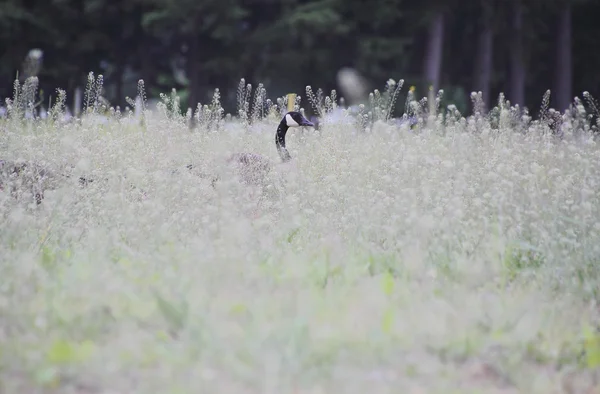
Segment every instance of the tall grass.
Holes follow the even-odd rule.
[[[543,107],[535,120],[502,98],[489,114],[460,115],[453,106],[430,114],[427,102],[408,95],[407,112],[416,122],[397,124],[388,115],[397,84],[388,83],[388,96],[377,94],[354,115],[337,104],[335,93],[318,101],[322,117],[339,110],[346,121],[329,118],[319,130],[289,131],[287,144],[294,159],[291,166],[274,165],[270,184],[255,191],[225,176],[214,186],[184,168],[191,163],[208,172],[218,172],[217,159],[235,151],[253,151],[278,160],[273,138],[285,98],[267,102],[263,86],[254,102],[240,88],[241,118],[224,117],[218,98],[182,116],[176,96],[166,96],[155,112],[147,109],[144,100],[132,101],[132,111],[121,113],[99,105],[96,79],[83,117],[76,121],[63,121],[64,91],[46,119],[27,119],[21,110],[0,121],[0,160],[36,163],[52,171],[54,181],[38,206],[26,191],[14,197],[9,186],[22,187],[17,179],[6,180],[0,195],[0,383],[3,392],[144,393],[194,393],[201,392],[264,393],[460,392],[585,393],[598,389],[600,358],[599,310],[600,266],[600,151],[595,136],[597,124],[578,99],[565,115]],[[193,131],[188,128],[190,116],[198,116]],[[83,188],[80,175],[94,180]]]

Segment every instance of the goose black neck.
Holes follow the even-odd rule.
[[[290,155],[286,148],[285,141],[285,137],[287,132],[289,128],[286,123],[284,118],[280,123],[277,129],[276,138],[276,146],[281,159],[285,162],[291,159]]]

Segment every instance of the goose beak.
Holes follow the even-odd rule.
[[[303,118],[301,124],[299,125],[304,126],[314,127],[314,123],[313,123],[307,119],[305,118]]]

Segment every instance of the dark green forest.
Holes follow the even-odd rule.
[[[464,109],[470,108],[470,91],[483,91],[486,102],[495,102],[501,91],[513,103],[536,110],[548,88],[552,91],[552,107],[563,110],[586,89],[597,98],[600,92],[600,0],[588,0],[276,0],[3,0],[0,6],[0,99],[11,97],[15,76],[22,80],[28,76],[24,62],[31,49],[40,49],[43,54],[41,65],[36,71],[44,101],[56,93],[55,88],[64,88],[72,101],[74,89],[85,86],[89,71],[104,77],[105,96],[112,105],[125,105],[126,96],[135,97],[137,81],[143,78],[149,99],[175,88],[189,108],[209,101],[215,88],[220,88],[227,111],[234,110],[236,89],[241,78],[255,85],[263,83],[271,99],[293,91],[302,95],[307,84],[325,91],[336,88],[336,73],[343,67],[352,67],[362,73],[372,88],[382,88],[388,78],[405,79],[405,86],[417,86],[417,95],[424,96],[428,86],[444,90],[446,98]]]

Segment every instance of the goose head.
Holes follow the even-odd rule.
[[[276,144],[277,150],[283,162],[290,161],[291,157],[285,145],[285,137],[287,132],[290,127],[294,127],[307,126],[314,127],[314,123],[305,118],[300,112],[292,111],[287,113],[282,119],[277,129],[276,138],[275,140]]]

